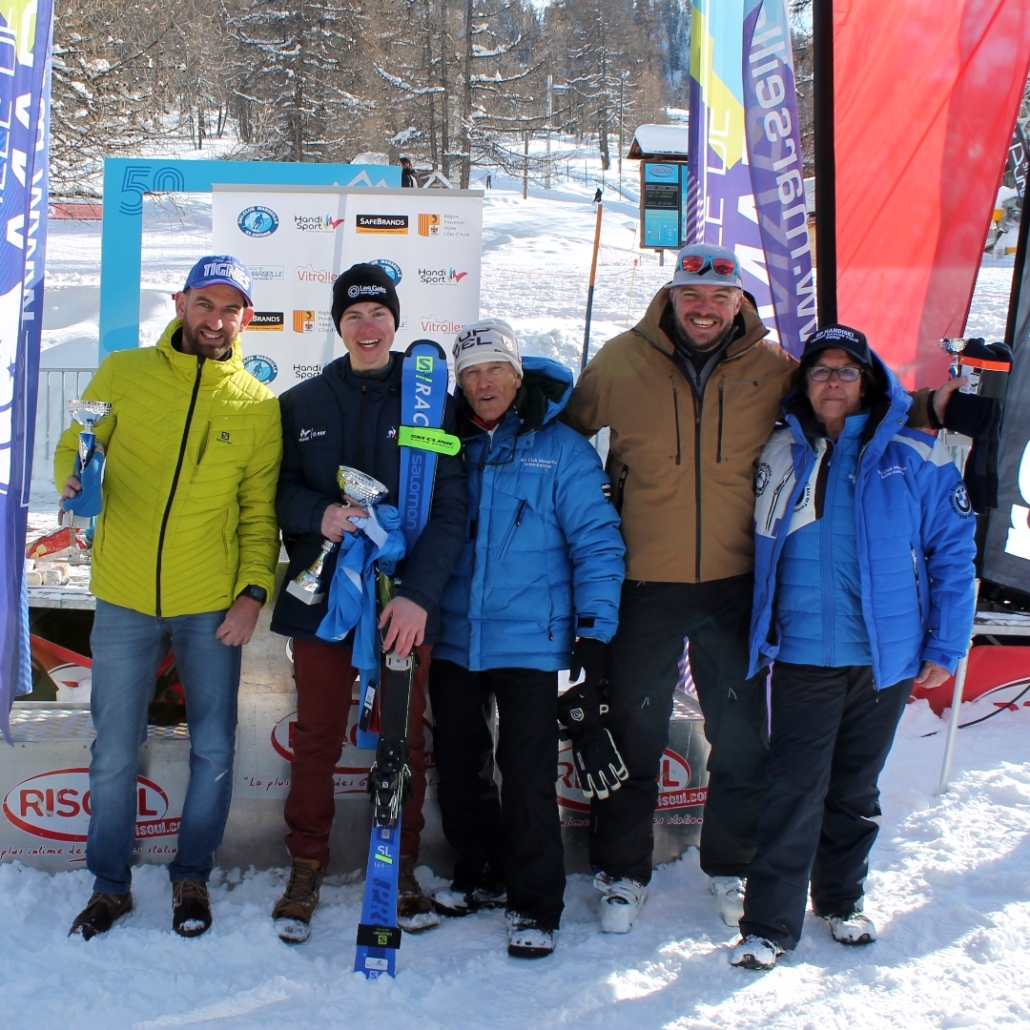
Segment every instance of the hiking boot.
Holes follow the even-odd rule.
[[[647,890],[644,885],[630,878],[624,877],[612,878],[602,872],[596,875],[593,882],[595,888],[603,893],[599,906],[599,912],[602,931],[606,933],[628,933],[636,919],[647,897]]]
[[[131,893],[113,894],[94,892],[87,905],[76,917],[69,932],[69,936],[78,935],[87,941],[97,934],[108,932],[114,921],[130,912],[133,906]]]
[[[529,959],[547,957],[554,952],[556,931],[543,925],[531,917],[509,911],[507,915],[508,930],[507,934],[508,940],[507,951],[510,956]]]
[[[750,935],[742,938],[735,947],[731,956],[730,963],[734,966],[751,970],[767,970],[773,968],[778,957],[784,954],[784,949],[776,942],[754,935]]]
[[[173,881],[173,929],[181,936],[189,938],[200,936],[208,930],[212,921],[208,885],[204,881],[189,879]]]
[[[325,872],[318,860],[294,857],[292,861],[290,876],[286,890],[274,907],[272,916],[277,934],[284,942],[294,944],[306,941],[310,934],[310,921],[319,901],[319,894]]]
[[[482,909],[504,908],[507,902],[506,888],[502,885],[479,886],[465,890],[453,883],[450,887],[435,890],[432,895],[432,902],[435,909],[440,914],[452,917],[462,917]]]
[[[414,859],[402,856],[399,869],[397,911],[397,925],[403,930],[409,933],[420,933],[439,925],[440,917],[434,910],[432,901],[424,894],[415,874]]]
[[[872,943],[877,939],[877,933],[875,925],[872,920],[861,911],[856,911],[846,916],[834,915],[826,917],[832,935],[835,940],[846,945],[864,945]]]
[[[714,876],[710,878],[709,892],[715,896],[717,910],[724,923],[729,926],[737,927],[743,915],[743,910],[745,890],[745,882],[742,878],[734,876]]]

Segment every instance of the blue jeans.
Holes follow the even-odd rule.
[[[148,706],[153,697],[158,666],[171,644],[184,691],[191,745],[190,780],[183,808],[177,853],[169,868],[171,881],[191,879],[207,881],[213,866],[213,853],[221,843],[231,801],[241,648],[223,645],[214,635],[226,615],[222,611],[166,618],[145,615],[98,599],[91,638],[92,658],[91,714],[96,732],[90,768],[91,815],[87,843],[87,866],[95,878],[94,891],[121,895],[129,891],[137,809],[138,750],[147,737]]]

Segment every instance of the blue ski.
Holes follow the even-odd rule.
[[[368,726],[376,698],[372,690],[362,700],[357,746],[376,749],[376,760],[369,774],[369,790],[374,806],[362,915],[358,928],[355,969],[370,979],[395,974],[396,952],[402,938],[396,919],[400,854],[401,808],[410,777],[407,760],[408,715],[415,654],[403,660],[391,653],[386,656],[386,672],[380,685],[380,734],[369,733]],[[447,447],[454,442],[438,432],[443,422],[448,384],[446,357],[439,343],[420,339],[407,349],[402,372],[401,413],[398,441],[401,448],[398,506],[409,553],[428,521],[438,453],[455,453]],[[380,584],[387,593],[392,593],[392,584]]]

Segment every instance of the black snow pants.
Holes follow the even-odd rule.
[[[605,801],[592,801],[590,848],[591,862],[610,876],[628,877],[645,884],[650,881],[653,844],[653,818],[658,796],[657,776],[668,739],[668,727],[685,637],[690,638],[690,663],[711,750],[708,762],[709,779],[700,844],[701,868],[709,875],[745,875],[755,850],[755,831],[762,799],[767,755],[766,732],[765,675],[747,679],[748,653],[753,576],[746,575],[696,584],[628,582],[623,585],[618,629],[610,651],[608,726],[630,773],[628,780]]]
[[[559,928],[565,884],[564,856],[556,789],[558,752],[557,701],[557,673],[511,668],[472,672],[450,661],[435,659],[429,671],[429,690],[435,724],[434,750],[440,779],[438,795],[445,837],[458,854],[453,877],[455,889],[468,891],[478,886],[491,886],[503,875],[510,911],[531,917],[550,930]],[[498,730],[496,761],[503,782],[499,793],[494,777],[494,747],[489,722],[492,698],[497,705]]]
[[[757,832],[758,851],[749,869],[741,933],[770,939],[792,950],[801,936],[810,879],[814,912],[819,916],[849,915],[860,908],[869,855],[878,831],[879,795],[877,783],[913,685],[912,678],[876,691],[869,665],[836,668],[775,663],[772,678],[772,724],[766,794]]]

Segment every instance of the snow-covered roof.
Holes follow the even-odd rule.
[[[688,126],[684,123],[677,124],[643,124],[636,129],[628,157],[638,159],[657,157],[680,157],[685,159],[688,154]]]

